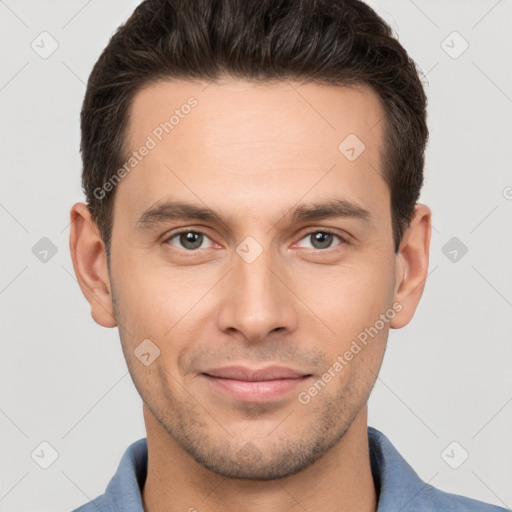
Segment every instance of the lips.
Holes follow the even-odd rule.
[[[208,370],[204,373],[213,377],[238,380],[243,381],[264,381],[284,379],[291,379],[303,377],[307,374],[285,367],[273,366],[261,369],[251,369],[241,366],[233,366]]]
[[[253,369],[242,366],[230,366],[228,367],[209,369],[202,373],[214,392],[239,401],[260,403],[275,401],[295,389],[312,375],[286,367],[274,366],[257,369]]]

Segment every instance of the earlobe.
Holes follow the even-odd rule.
[[[402,328],[410,322],[423,293],[428,272],[430,240],[431,236],[431,211],[426,205],[416,204],[415,215],[404,235],[396,258],[396,279],[394,301],[401,305],[401,310],[390,323],[392,328]]]
[[[104,327],[113,327],[117,325],[114,315],[111,292],[110,278],[109,277],[104,243],[100,235],[99,230],[92,217],[86,203],[77,203],[72,206],[70,214],[70,250],[75,274],[83,294],[91,306],[91,315],[98,324]]]

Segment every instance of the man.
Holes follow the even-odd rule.
[[[415,67],[388,27],[367,5],[355,0],[323,0],[244,2],[233,0],[147,0],[116,32],[91,72],[82,111],[83,186],[88,201],[72,206],[70,244],[74,269],[95,321],[105,327],[118,327],[128,368],[142,400],[147,437],[130,445],[104,495],[81,507],[79,511],[296,511],[495,511],[504,509],[443,492],[421,481],[384,435],[367,426],[367,402],[382,362],[390,328],[401,328],[411,321],[423,291],[428,269],[431,222],[430,208],[417,202],[423,180],[424,151],[427,139],[426,98]]]

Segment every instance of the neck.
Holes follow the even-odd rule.
[[[144,510],[148,512],[200,511],[205,512],[232,512],[242,510],[249,512],[302,512],[306,510],[321,510],[327,512],[375,512],[378,500],[371,471],[367,433],[367,410],[365,405],[339,442],[321,458],[307,468],[296,474],[278,480],[260,481],[229,479],[214,473],[197,462],[177,444],[162,427],[146,406],[144,406],[144,417],[146,425],[148,449],[148,472],[142,495]]]

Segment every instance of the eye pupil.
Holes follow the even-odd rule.
[[[180,235],[180,242],[182,246],[188,249],[196,249],[200,247],[202,243],[202,239],[203,235],[201,233],[191,232],[187,232]]]
[[[312,246],[318,249],[324,249],[330,246],[332,242],[332,237],[334,236],[330,233],[324,232],[317,232],[312,235]]]

